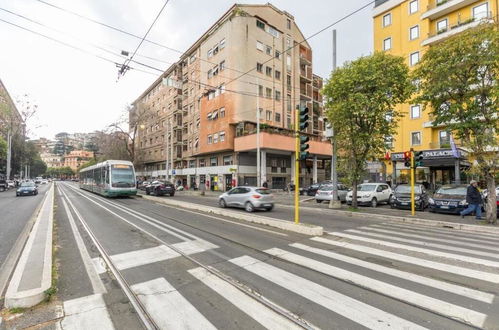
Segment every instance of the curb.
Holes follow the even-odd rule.
[[[5,297],[5,307],[10,308],[18,307],[25,308],[31,307],[41,302],[45,297],[45,291],[51,287],[52,283],[52,238],[53,218],[54,194],[55,190],[53,184],[49,189],[37,216],[35,222],[8,287]],[[40,283],[33,287],[23,290],[19,290],[23,280],[29,280],[35,277],[35,283]],[[35,263],[38,257],[43,258],[43,265],[37,270],[33,265],[28,263],[33,262],[32,258],[34,253]],[[39,242],[34,241],[39,237]],[[37,251],[39,255],[36,255]]]
[[[301,208],[323,212],[332,212],[332,214],[337,213],[351,217],[359,216],[365,218],[378,219],[397,222],[423,225],[437,227],[443,227],[472,232],[491,233],[495,233],[499,234],[499,226],[490,226],[467,224],[457,223],[445,221],[427,219],[407,217],[408,216],[398,216],[379,214],[374,214],[362,212],[354,212],[341,210],[327,209],[319,209],[311,207],[301,206]],[[291,208],[293,206],[288,205],[279,204],[279,206]]]
[[[323,227],[307,224],[296,224],[289,221],[260,216],[252,215],[236,212],[228,211],[224,209],[187,202],[170,200],[146,195],[141,195],[142,198],[167,205],[214,214],[246,221],[269,226],[306,235],[315,236],[323,236]]]

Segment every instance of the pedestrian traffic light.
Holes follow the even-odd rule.
[[[308,153],[309,145],[308,143],[310,139],[308,136],[304,136],[300,135],[299,137],[300,149],[299,156],[299,160],[306,160],[309,156],[309,151]]]
[[[423,164],[424,155],[423,157],[423,151],[416,151],[415,154],[415,167],[421,167]]]
[[[308,106],[303,108],[300,108],[299,113],[299,129],[300,131],[304,131],[308,126],[309,114],[308,116],[309,110]]]
[[[411,165],[411,152],[409,151],[405,151],[403,157],[404,155],[404,163],[405,167],[409,167],[410,169]]]

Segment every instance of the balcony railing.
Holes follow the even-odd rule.
[[[478,1],[474,0],[442,0],[444,1],[432,0],[427,7],[427,11],[421,15],[421,19],[425,19],[428,18],[432,20],[459,9]]]

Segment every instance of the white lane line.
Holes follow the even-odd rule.
[[[425,329],[425,328],[369,305],[337,292],[306,279],[275,267],[248,256],[243,256],[229,261],[263,278],[276,284],[336,313],[345,317],[361,325],[371,329]]]
[[[362,230],[353,230],[355,229],[346,230],[346,232],[364,235],[373,237],[393,240],[401,242],[419,245],[441,249],[467,253],[487,257],[498,259],[499,257],[498,252],[493,253],[465,248],[461,248],[456,246],[452,246],[449,244],[456,244],[456,240],[449,240],[435,239],[423,236],[398,233],[397,232],[383,231],[377,229],[361,228],[368,231],[377,231],[386,232],[390,235],[361,231]],[[446,243],[448,244],[441,244],[426,242],[418,240],[413,240],[400,237],[396,237],[395,235],[412,237],[427,240],[432,240]],[[460,243],[460,245],[467,246],[474,245],[467,243]],[[482,246],[477,245],[473,247],[487,249]]]
[[[233,286],[207,271],[202,267],[189,270],[190,275],[191,274],[207,286],[220,295],[263,326],[268,329],[280,329],[284,330],[289,329],[302,329],[301,327],[257,301],[242,292]]]
[[[470,263],[482,265],[499,268],[499,262],[467,256],[445,252],[444,252],[407,245],[389,242],[381,240],[362,237],[363,236],[352,235],[341,232],[333,232],[329,234],[339,237],[365,242],[381,245],[394,248],[423,253],[429,255],[430,255],[467,262]]]
[[[188,255],[199,253],[212,249],[218,248],[218,246],[211,243],[203,240],[199,241],[195,240],[197,241],[191,241],[172,244],[171,246]]]
[[[110,256],[114,264],[118,269],[122,270],[140,266],[170,259],[180,256],[181,255],[164,245],[160,245],[155,247],[127,252]]]
[[[299,243],[294,243],[289,246],[324,256],[333,259],[342,261],[354,265],[369,269],[392,276],[431,287],[465,297],[490,304],[494,301],[495,295],[457,285],[407,272],[369,262],[343,255],[327,250],[316,248]]]
[[[431,261],[406,255],[395,253],[388,251],[351,243],[342,241],[336,241],[319,237],[314,237],[310,240],[339,247],[379,256],[385,258],[399,261],[424,267],[431,268],[445,272],[456,274],[462,276],[476,279],[493,283],[499,283],[499,274],[490,273],[448,264]]]
[[[65,316],[60,324],[64,330],[96,329],[103,330],[114,329],[114,327],[101,294],[92,295],[63,302]]]
[[[92,262],[96,271],[98,274],[102,274],[105,273],[107,268],[105,262],[102,258],[98,257],[92,259]]]
[[[216,329],[197,309],[170,284],[163,278],[158,278],[150,281],[132,285],[132,290],[136,293],[150,315],[157,325],[162,329],[177,329],[181,330],[188,329]]]
[[[77,227],[74,219],[65,199],[63,198],[62,200],[66,213],[68,219],[82,260],[89,279],[91,283],[94,294],[99,294],[107,292],[97,272],[83,240],[79,231]]]
[[[437,232],[435,233],[427,231],[416,229],[410,227],[395,225],[390,225],[390,226],[379,224],[381,225],[372,225],[365,228],[378,228],[386,230],[389,229],[396,229],[398,233],[405,233],[405,232],[418,234],[422,234],[426,235],[430,234],[435,235],[432,237],[439,238],[443,238],[445,239],[450,238],[458,242],[466,241],[473,242],[482,243],[478,246],[491,246],[496,249],[499,247],[499,242],[496,243],[487,241],[481,238],[480,239],[472,238],[457,236],[452,233],[443,233]]]
[[[308,268],[363,287],[382,294],[437,313],[438,314],[478,327],[482,327],[486,319],[487,315],[456,305],[431,297],[427,296],[368,277],[318,261],[293,253],[277,248],[273,248],[265,251],[265,252],[294,263]]]

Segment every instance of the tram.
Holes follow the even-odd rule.
[[[130,161],[115,160],[108,160],[80,170],[79,175],[79,188],[96,193],[107,197],[128,196],[137,194],[134,165]]]

